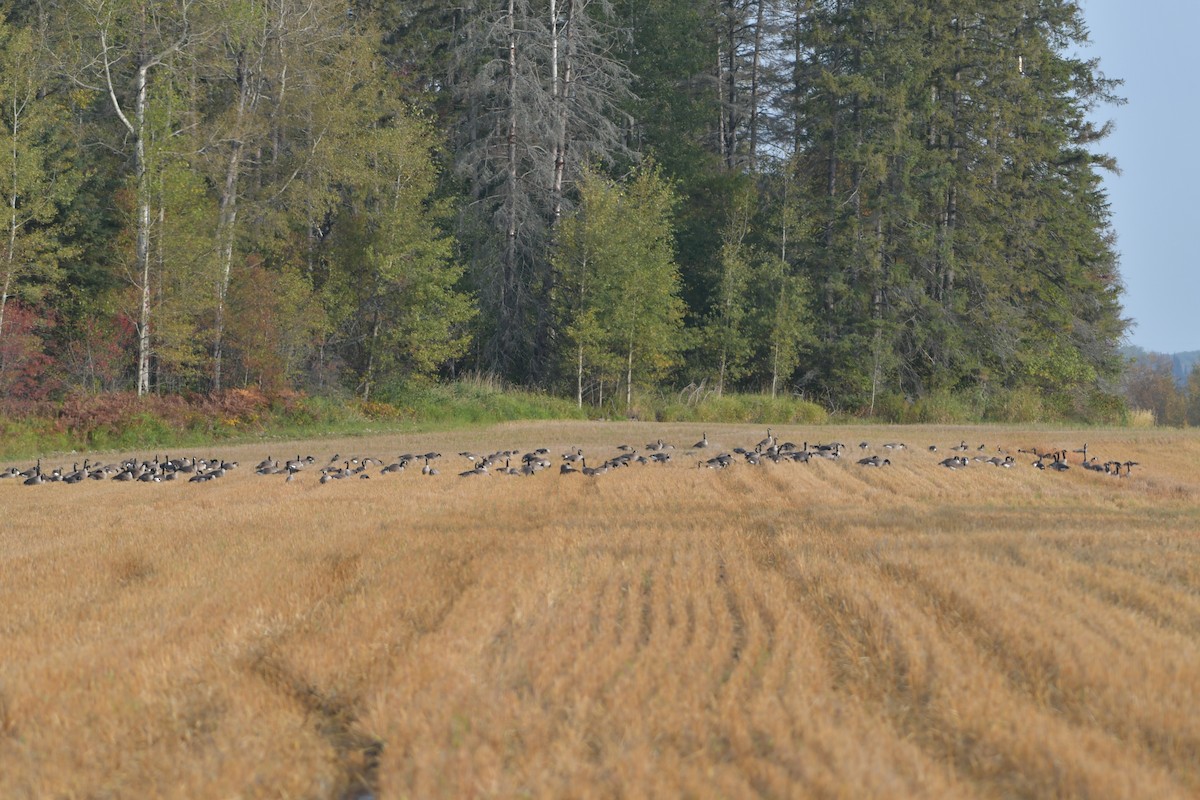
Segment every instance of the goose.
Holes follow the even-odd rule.
[[[693,446],[694,449],[703,449],[709,447],[709,443],[706,432],[704,432],[700,441],[696,442]]]
[[[775,443],[775,439],[770,428],[767,428],[767,437],[756,444],[755,449],[757,452],[761,452],[766,449],[773,447]]]
[[[958,452],[964,452],[968,449],[968,445],[966,444],[965,440],[961,440],[959,445],[949,448],[953,451]]]
[[[705,461],[698,462],[698,468],[725,469],[733,463],[733,457],[729,454],[720,454]]]
[[[889,459],[883,458],[877,455],[860,459],[857,463],[860,465],[870,467],[876,467],[889,466],[891,463]]]
[[[568,462],[563,462],[560,466],[559,473],[560,475],[573,474],[579,472]]]
[[[23,481],[23,485],[29,486],[42,484],[45,481],[40,467],[40,459],[38,465],[30,476],[26,477]]]

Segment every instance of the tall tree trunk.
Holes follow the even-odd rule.
[[[751,86],[749,130],[749,167],[752,172],[757,172],[757,153],[760,118],[760,69],[764,21],[764,7],[766,0],[757,0],[757,7],[751,71]]]
[[[219,392],[223,388],[222,380],[226,303],[231,280],[238,211],[238,199],[242,162],[245,151],[246,121],[255,108],[261,95],[258,71],[262,64],[248,64],[247,54],[243,52],[239,56],[239,76],[238,99],[232,132],[232,142],[221,191],[216,237],[219,273],[213,344],[213,390]]]
[[[151,213],[150,189],[146,161],[145,145],[147,85],[148,65],[142,64],[136,74],[135,97],[135,170],[138,200],[136,244],[136,261],[141,277],[141,298],[138,330],[139,334],[137,394],[142,396],[148,393],[150,384],[150,318],[151,302],[150,267],[151,263],[149,241]]]
[[[5,256],[5,270],[3,284],[0,288],[0,337],[3,337],[5,312],[11,289],[16,267],[16,241],[18,226],[18,148],[17,144],[18,126],[17,99],[14,93],[13,102],[12,131],[12,163],[11,186],[9,194],[9,230],[7,250]]]
[[[577,407],[582,409],[583,401],[583,385],[584,363],[584,349],[581,342],[577,349]]]
[[[503,326],[515,326],[518,322],[515,312],[510,304],[515,308],[517,290],[515,286],[517,269],[517,202],[518,180],[517,145],[518,116],[517,103],[517,46],[515,16],[515,0],[508,0],[507,33],[508,52],[507,61],[507,99],[508,105],[506,182],[507,186],[506,209],[506,237],[503,261],[503,272],[500,296],[500,318],[497,323]],[[501,331],[501,337],[506,340],[510,334]]]
[[[217,234],[217,248],[220,277],[218,282],[213,345],[213,391],[220,392],[222,388],[222,376],[226,303],[231,277],[237,213],[237,197],[239,168],[242,152],[242,144],[237,140],[231,151],[220,201]]]

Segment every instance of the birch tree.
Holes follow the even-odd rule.
[[[148,0],[76,0],[55,8],[66,18],[59,21],[71,49],[68,66],[75,81],[101,94],[126,133],[131,159],[134,206],[134,253],[130,281],[139,295],[137,321],[137,391],[140,396],[150,391],[151,363],[151,237],[152,197],[151,177],[147,167],[148,116],[154,73],[171,67],[171,62],[188,43],[191,36],[190,15],[194,0],[155,2]]]
[[[594,176],[584,181],[581,201],[575,217],[582,223],[571,228],[566,250],[558,257],[576,299],[564,305],[563,326],[570,331],[581,367],[577,377],[581,383],[584,353],[592,353],[601,366],[616,370],[625,389],[625,411],[632,411],[634,386],[654,383],[673,366],[681,344],[684,306],[679,296],[679,275],[674,256],[673,210],[676,198],[659,170],[651,165],[641,168],[623,185]]]

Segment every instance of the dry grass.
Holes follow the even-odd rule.
[[[989,428],[852,428],[780,432],[793,439],[908,440],[890,469],[865,469],[844,461],[700,470],[680,453],[670,467],[635,467],[592,479],[554,474],[458,480],[456,451],[583,445],[599,458],[623,441],[696,441],[696,427],[538,423],[423,437],[271,444],[273,455],[349,453],[382,456],[434,447],[446,454],[442,477],[408,473],[320,485],[310,473],[289,484],[250,472],[267,448],[226,449],[245,466],[214,483],[146,485],[105,482],[27,487],[0,480],[0,797],[742,797],[1195,797],[1200,793],[1200,480],[1200,437],[1190,432],[1021,430]],[[1129,478],[1017,468],[941,469],[924,445],[962,439],[1009,447],[1074,448],[1088,438],[1092,454],[1141,462]],[[726,447],[757,441],[761,429],[711,426],[708,437]]]

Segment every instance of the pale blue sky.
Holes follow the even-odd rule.
[[[1197,242],[1200,237],[1200,155],[1200,93],[1194,55],[1197,35],[1200,30],[1200,0],[1156,0],[1140,3],[1129,0],[1079,0],[1091,33],[1089,55],[1100,58],[1100,69],[1109,77],[1125,79],[1121,93],[1129,102],[1122,107],[1102,109],[1099,118],[1115,120],[1116,129],[1100,148],[1118,159],[1122,174],[1106,176],[1121,259],[1121,271],[1126,288],[1123,302],[1126,315],[1136,323],[1127,336],[1130,343],[1147,349],[1167,353],[1200,349],[1200,265]]]

